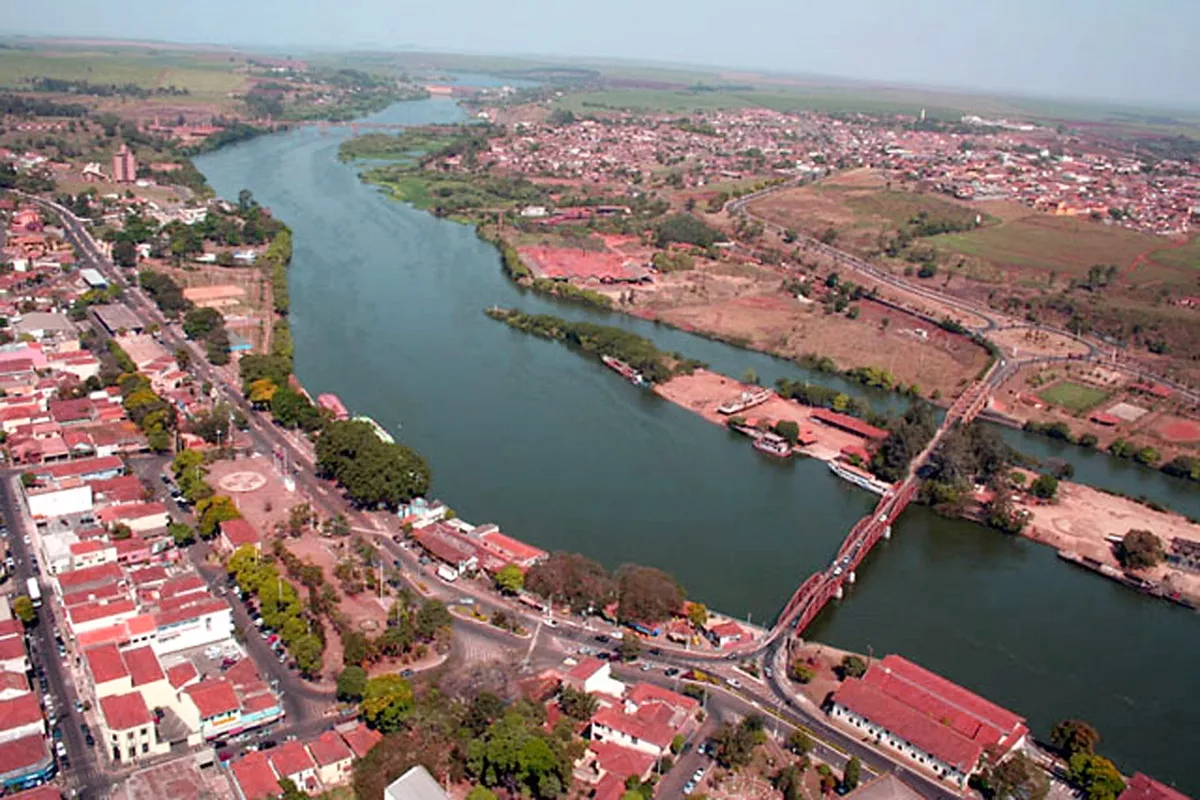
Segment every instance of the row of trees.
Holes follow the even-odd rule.
[[[300,671],[307,676],[315,676],[321,672],[324,643],[319,634],[322,630],[320,624],[307,615],[295,587],[280,574],[271,557],[260,554],[250,545],[240,548],[230,556],[226,568],[242,590],[253,595],[258,601],[260,614],[266,626],[278,632]]]
[[[123,407],[129,417],[146,436],[149,447],[156,452],[165,452],[171,449],[177,419],[174,407],[154,391],[148,378],[137,371],[131,359],[112,339],[107,343],[110,352],[123,372],[117,383],[121,393]]]
[[[661,351],[648,339],[616,327],[587,322],[569,321],[552,315],[527,313],[514,309],[489,309],[488,315],[518,330],[568,345],[597,356],[608,356],[623,361],[641,373],[646,380],[656,384],[665,381],[675,374],[688,373],[704,365],[699,362],[685,358],[678,353],[668,354]]]
[[[904,476],[912,461],[930,441],[936,432],[937,424],[932,407],[924,402],[916,402],[911,405],[902,417],[891,424],[889,436],[882,442],[872,460],[870,468],[881,479],[892,482],[898,481]]]
[[[557,552],[529,569],[524,578],[524,587],[548,601],[567,604],[575,613],[599,612],[612,603],[617,602],[619,619],[626,622],[655,623],[668,619],[682,610],[686,593],[674,578],[657,568],[634,565],[623,565],[612,576],[598,563],[580,554]]]

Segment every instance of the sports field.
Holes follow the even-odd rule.
[[[1038,393],[1038,397],[1047,402],[1065,409],[1073,413],[1081,413],[1091,409],[1108,399],[1110,393],[1098,388],[1088,386],[1068,381],[1060,381]]]

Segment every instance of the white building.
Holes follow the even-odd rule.
[[[91,486],[85,483],[76,484],[65,481],[61,486],[31,487],[25,490],[26,499],[30,514],[35,519],[50,519],[71,514],[82,514],[93,510],[93,494]]]
[[[449,800],[449,797],[429,772],[422,766],[418,765],[413,767],[392,783],[385,789],[384,800]]]
[[[132,692],[127,694],[108,696],[100,700],[101,741],[108,756],[115,762],[131,762],[142,758],[169,752],[169,745],[158,741],[154,719],[140,693]]]

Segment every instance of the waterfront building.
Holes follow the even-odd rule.
[[[1188,796],[1140,772],[1135,774],[1128,784],[1124,792],[1119,796],[1117,800],[1189,800]]]
[[[968,778],[979,769],[984,754],[993,763],[998,763],[1025,743],[1028,731],[1023,718],[897,655],[888,655],[881,661],[872,663],[864,677],[847,679],[834,695],[830,711],[832,718],[873,738],[876,745],[917,764],[961,789],[966,787]]]

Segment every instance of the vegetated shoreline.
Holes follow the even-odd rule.
[[[474,227],[476,235],[496,248],[502,270],[519,287],[544,295],[602,310],[613,312],[619,311],[608,297],[600,293],[545,279],[535,279],[515,248],[508,244],[498,232],[491,232],[485,229],[485,220],[473,216],[451,215],[442,218]],[[760,353],[803,367],[807,366],[798,359],[790,359],[773,352],[752,347],[747,343],[716,331],[683,328],[668,321],[628,314],[632,316],[687,333],[723,343],[746,351]],[[988,353],[988,361],[983,368],[984,372],[998,357],[996,348],[985,339],[970,337]],[[848,380],[857,380],[853,369],[843,371],[839,369],[830,370],[820,369],[818,365],[807,365],[812,369],[841,377]],[[500,309],[491,309],[484,313],[515,328],[521,328],[505,317],[510,312]],[[407,202],[388,190],[386,186],[359,174],[363,181],[378,187],[393,199]],[[903,391],[901,386],[890,387],[872,386],[864,381],[858,381],[869,388],[913,396]],[[962,512],[956,515],[965,520],[984,524],[977,514]],[[1047,543],[1033,534],[1026,526],[1020,533],[1025,537],[1043,544]],[[944,407],[949,404],[950,398],[923,401]],[[526,330],[542,337],[564,341],[562,337]],[[610,352],[601,354],[621,358],[620,353]],[[1135,504],[1141,501],[1126,498],[1127,503]],[[698,362],[692,362],[692,368],[700,366]],[[938,320],[932,320],[934,324],[942,325]],[[682,362],[687,360],[675,354]],[[409,202],[415,208],[419,208],[416,204]],[[649,340],[641,339],[652,346]],[[663,396],[657,389],[654,393]],[[419,209],[431,213],[430,209]],[[652,384],[660,381],[651,379]],[[1154,509],[1149,503],[1142,503]],[[1115,491],[1106,493],[1116,495]],[[352,163],[356,159],[347,159]]]

